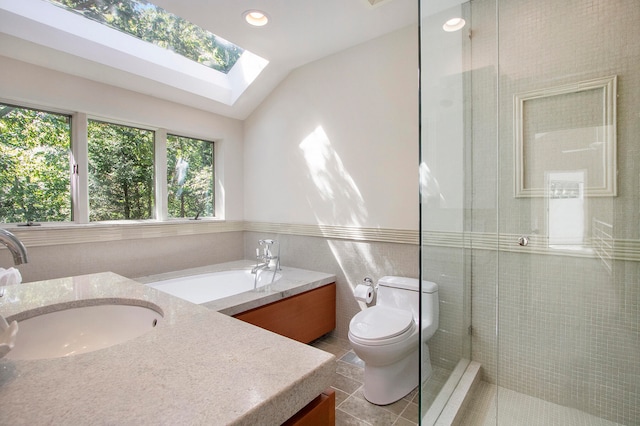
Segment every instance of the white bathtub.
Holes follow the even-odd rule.
[[[213,272],[170,279],[145,284],[161,291],[197,304],[200,304],[220,299],[249,291],[254,291],[254,287],[256,275],[252,274],[250,270],[231,270],[227,271]],[[257,291],[264,291],[266,286],[272,283],[273,271],[258,271],[258,276]],[[282,274],[277,272],[273,283],[281,278]]]

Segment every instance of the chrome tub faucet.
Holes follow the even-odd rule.
[[[270,239],[261,239],[259,242],[259,246],[256,250],[256,265],[252,268],[251,273],[256,275],[254,282],[254,291],[257,287],[258,279],[258,271],[270,270],[273,265],[273,275],[271,280],[272,284],[275,279],[277,271],[281,270],[280,263],[280,245],[278,241]],[[272,249],[274,245],[277,246],[277,253],[275,256]]]

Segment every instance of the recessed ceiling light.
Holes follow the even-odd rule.
[[[264,26],[268,23],[269,19],[267,15],[263,12],[258,10],[248,10],[243,13],[243,16],[246,22],[253,26],[257,26],[259,27]]]
[[[456,17],[456,18],[449,19],[443,26],[444,31],[448,32],[452,32],[457,31],[461,29],[465,26],[466,22],[463,18]]]

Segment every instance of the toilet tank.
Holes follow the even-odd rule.
[[[414,319],[419,318],[419,279],[395,276],[386,276],[379,279],[378,284],[377,304],[383,306],[387,306],[411,311]],[[423,280],[422,291],[422,295],[423,311],[422,316],[423,332],[432,335],[438,327],[439,311],[438,289],[437,284],[432,282]],[[426,331],[424,325],[428,326]]]

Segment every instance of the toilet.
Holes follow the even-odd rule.
[[[377,287],[377,304],[358,313],[352,318],[349,328],[349,340],[356,355],[364,361],[364,397],[373,404],[382,405],[390,404],[405,396],[418,386],[419,382],[419,312],[419,297],[420,291],[418,279],[394,276],[385,276],[379,280]],[[422,315],[421,319],[422,335],[422,357],[421,374],[423,381],[431,376],[432,370],[427,342],[434,334],[438,327],[439,310],[438,287],[434,282],[422,281]]]

